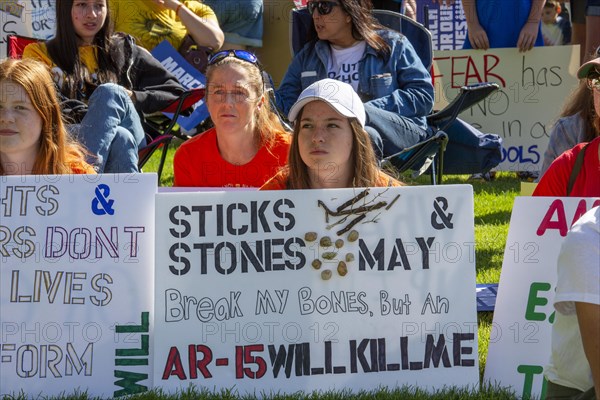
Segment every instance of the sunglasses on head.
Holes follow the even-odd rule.
[[[307,8],[310,14],[313,15],[315,8],[320,15],[325,15],[330,14],[335,6],[339,6],[340,4],[336,2],[332,1],[308,1],[307,4]]]
[[[252,53],[248,51],[244,50],[235,50],[226,50],[220,51],[211,56],[208,62],[208,66],[214,64],[228,57],[232,56],[243,61],[248,62],[252,64],[258,64],[258,60],[256,56]]]

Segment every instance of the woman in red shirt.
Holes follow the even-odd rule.
[[[582,143],[565,152],[555,159],[542,177],[533,193],[534,196],[548,196],[563,197],[567,196],[578,197],[600,197],[600,136],[588,143]],[[595,116],[593,123],[598,131],[600,127],[600,57],[581,65],[577,75],[581,79],[587,79],[588,88],[593,91],[594,100]]]
[[[226,50],[215,54],[209,62],[206,75],[207,81],[206,103],[214,125],[213,128],[187,141],[177,149],[174,160],[174,186],[193,187],[260,187],[282,166],[286,163],[291,139],[290,134],[285,131],[278,117],[272,110],[264,88],[262,73],[255,55],[243,50]]]

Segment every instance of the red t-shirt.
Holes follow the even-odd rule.
[[[287,169],[283,169],[265,183],[259,190],[283,190],[287,189],[287,182],[289,173]],[[386,174],[381,171],[379,171],[375,187],[402,186],[402,183]]]
[[[533,196],[567,197],[567,186],[577,157],[581,150],[587,143],[581,143],[571,149],[566,151],[554,160],[540,180],[533,193]],[[586,149],[584,161],[569,196],[574,197],[600,197],[600,165],[599,156],[600,136],[589,143]]]
[[[278,131],[271,147],[262,146],[251,161],[243,165],[235,165],[225,161],[221,156],[217,144],[216,130],[213,128],[183,143],[176,152],[174,158],[174,186],[185,187],[260,187],[284,165],[286,164],[291,140],[291,135],[283,131]]]

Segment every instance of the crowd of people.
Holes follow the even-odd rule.
[[[56,0],[56,35],[52,39],[27,46],[21,60],[0,61],[0,175],[127,173],[138,172],[138,150],[145,144],[144,119],[177,100],[185,89],[148,51],[165,39],[178,49],[187,40],[211,51],[206,67],[206,102],[214,127],[180,145],[174,157],[174,185],[184,187],[251,187],[266,190],[401,186],[401,181],[380,169],[380,160],[431,136],[425,117],[432,111],[434,96],[431,76],[405,36],[381,26],[371,14],[371,0],[310,0],[306,5],[312,18],[311,39],[293,59],[278,89],[272,94],[259,60],[247,47],[262,45],[262,2],[208,2],[169,0]],[[597,341],[600,322],[598,208],[573,226],[560,257],[551,366],[546,373],[551,383],[547,398],[592,398],[600,392],[600,358]],[[469,32],[464,48],[517,47],[521,52],[545,44],[583,43],[584,58],[589,54],[590,45],[599,45],[600,0],[571,0],[572,32],[561,14],[565,5],[555,0],[462,0]],[[600,52],[578,68],[579,85],[565,102],[564,109],[550,132],[550,142],[544,156],[541,179],[533,196],[600,197]],[[291,133],[277,109],[294,125]],[[587,25],[584,41],[581,31],[582,14]],[[451,5],[454,0],[434,0],[442,5]],[[591,279],[592,289],[584,284]]]

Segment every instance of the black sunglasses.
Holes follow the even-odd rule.
[[[238,59],[248,62],[252,64],[258,64],[258,60],[256,56],[252,53],[248,51],[244,50],[236,50],[232,49],[230,50],[226,50],[220,51],[212,55],[208,62],[208,66],[214,64],[228,57],[232,56]]]
[[[330,14],[335,6],[340,6],[340,4],[336,2],[332,1],[308,1],[307,4],[307,8],[311,16],[313,15],[315,8],[320,15],[325,15]]]

